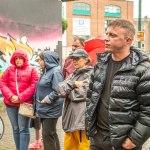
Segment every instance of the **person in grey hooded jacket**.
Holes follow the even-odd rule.
[[[87,52],[83,49],[79,49],[75,51],[69,56],[72,60],[75,68],[75,70],[67,79],[60,83],[59,84],[58,89],[58,93],[60,97],[65,97],[64,108],[63,110],[62,121],[63,130],[65,131],[64,146],[64,150],[89,150],[89,139],[88,141],[86,137],[85,126],[85,115],[86,101],[86,97],[89,86],[89,78],[93,71],[93,67],[89,66],[90,60]]]
[[[59,63],[59,57],[57,53],[52,51],[44,51],[39,54],[39,63],[43,73],[40,78],[37,84],[35,94],[35,108],[36,116],[40,118],[41,118],[42,124],[42,134],[43,138],[44,150],[60,150],[60,146],[57,133],[56,132],[56,124],[59,117],[61,116],[62,112],[63,100],[62,98],[58,98],[57,93],[58,83],[63,81],[63,77]]]

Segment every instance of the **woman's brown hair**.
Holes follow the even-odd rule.
[[[44,57],[42,52],[40,52],[38,56],[43,60],[44,60]]]

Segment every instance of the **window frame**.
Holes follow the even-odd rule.
[[[72,13],[74,15],[81,15],[90,16],[91,14],[91,8],[90,4],[82,2],[77,2],[73,4]]]
[[[121,7],[116,5],[111,5],[113,4],[109,5],[106,5],[105,8],[105,17],[113,17],[117,18],[121,17]]]

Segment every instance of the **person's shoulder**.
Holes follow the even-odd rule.
[[[65,63],[68,63],[72,61],[73,60],[69,58],[71,57],[67,57],[65,60]]]
[[[54,67],[53,71],[55,72],[53,73],[62,73],[62,71],[61,66],[56,66],[58,67]]]
[[[3,72],[3,76],[4,74],[7,75],[11,74],[11,76],[13,72],[13,75],[16,69],[14,66],[11,66],[7,67],[7,69]]]
[[[29,65],[30,66],[26,66],[28,67],[26,68],[28,72],[33,72],[37,73],[37,70],[35,66]]]
[[[144,61],[140,63],[136,66],[136,68],[137,70],[144,73],[145,72],[148,70],[149,72],[150,70],[150,62],[148,61]]]
[[[87,66],[87,68],[86,68],[88,72],[89,72],[93,71],[94,67],[92,66]]]
[[[150,62],[147,60],[148,61],[144,61],[139,64],[139,66],[144,66],[146,68],[150,68]]]
[[[28,66],[27,67],[27,68],[33,70],[31,69],[37,70],[35,66],[30,65]]]
[[[7,67],[7,69],[5,71],[15,70],[17,68],[14,66],[11,66]]]

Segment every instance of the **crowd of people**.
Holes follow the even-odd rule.
[[[72,51],[66,59],[62,69],[61,70],[59,55],[53,51],[43,51],[39,53],[39,63],[41,70],[40,76],[34,67],[29,65],[28,59],[26,53],[21,49],[16,50],[13,54],[10,61],[12,65],[4,72],[0,81],[0,86],[4,99],[8,116],[12,126],[16,150],[28,150],[28,148],[40,148],[43,142],[44,150],[60,150],[59,140],[56,129],[56,125],[59,117],[62,115],[62,127],[65,133],[64,142],[64,150],[141,150],[144,143],[150,136],[150,68],[149,57],[141,50],[133,46],[132,43],[134,39],[135,31],[134,25],[130,21],[123,19],[116,19],[108,25],[105,42],[105,52],[101,54],[97,54],[97,62],[95,66],[91,64],[91,60],[88,53],[84,49],[84,39],[80,37],[75,37],[72,43]],[[36,118],[31,120],[31,119],[18,113],[20,104],[25,102],[29,104],[33,104]],[[30,134],[29,130],[30,126],[35,128],[36,141],[29,145],[30,139]]]

